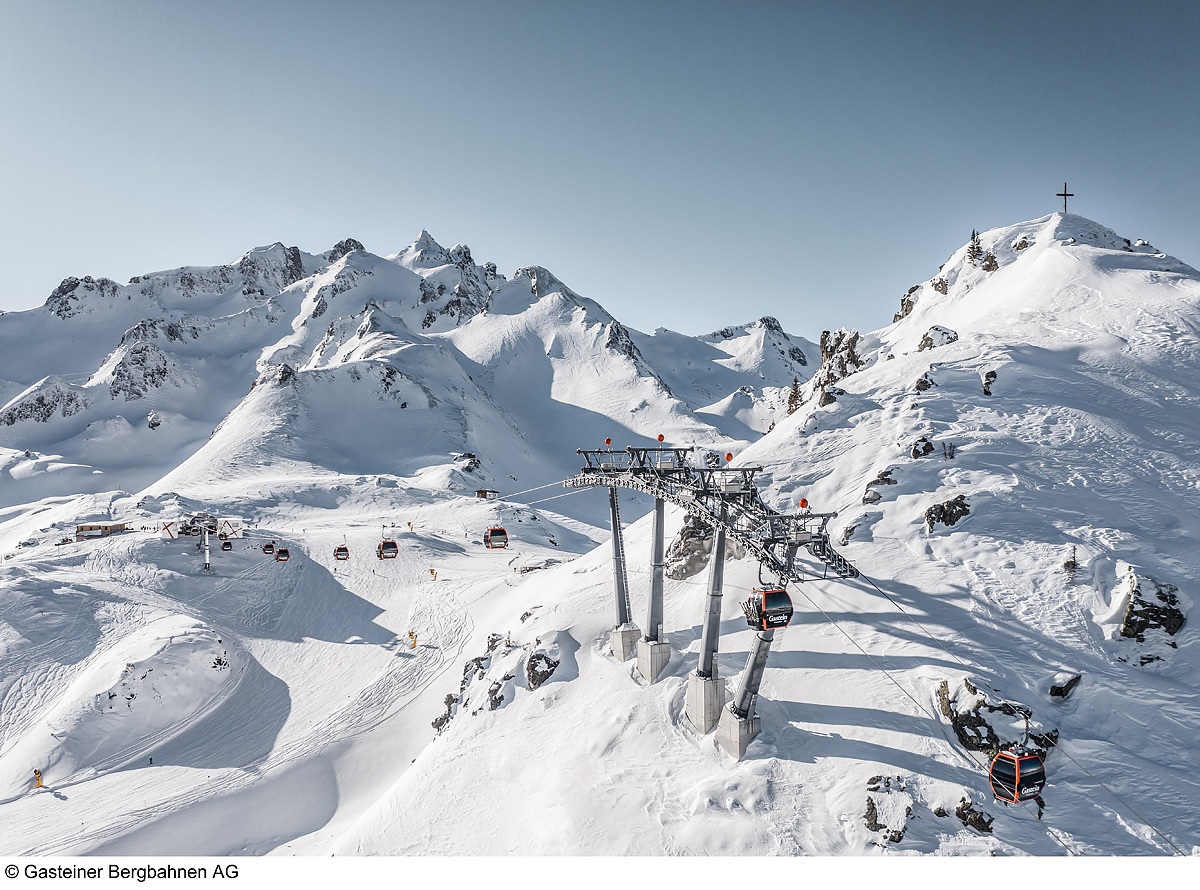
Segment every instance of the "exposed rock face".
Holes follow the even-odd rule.
[[[984,256],[981,266],[981,269],[986,272],[994,272],[998,270],[999,266],[997,258],[990,250]]]
[[[887,468],[879,473],[875,479],[867,483],[862,500],[863,504],[872,504],[878,502],[883,496],[875,489],[879,486],[892,485],[898,484],[897,480],[893,479],[892,474],[895,468]]]
[[[944,278],[939,277],[933,281],[931,285],[936,292],[942,295],[946,295],[948,292],[948,281]]]
[[[545,652],[535,651],[527,659],[525,667],[528,684],[531,690],[537,689],[552,676],[559,665],[560,661],[552,659]]]
[[[69,417],[89,407],[91,403],[86,397],[70,388],[55,376],[44,380],[25,394],[12,402],[0,415],[0,423],[10,426],[22,421],[47,422],[55,416]]]
[[[914,390],[918,393],[924,392],[937,385],[929,372],[927,372],[914,382]]]
[[[702,521],[699,516],[690,513],[685,516],[683,525],[679,532],[667,547],[664,560],[664,574],[675,581],[695,576],[707,566],[713,545],[713,530]],[[744,554],[746,549],[734,541],[726,538],[726,559],[740,559]]]
[[[1009,749],[1023,741],[1043,755],[1058,743],[1059,733],[1057,729],[1045,730],[1032,719],[1032,710],[1022,705],[1008,701],[994,702],[984,695],[966,679],[952,691],[948,681],[943,680],[937,690],[939,709],[950,723],[959,741],[966,749],[986,752],[990,758],[1003,749]],[[984,711],[1010,718],[1002,736],[983,715]]]
[[[912,797],[907,793],[905,780],[900,776],[891,777],[875,776],[868,780],[866,810],[864,817],[865,824],[869,831],[880,833],[883,840],[892,843],[899,843],[903,838],[907,825],[907,820],[913,816]]]
[[[997,372],[993,370],[989,370],[982,376],[982,383],[983,395],[992,396],[991,384],[995,382],[997,378]]]
[[[664,561],[664,574],[674,580],[681,580],[695,575],[703,569],[707,561],[712,545],[712,530],[696,514],[688,513],[680,530],[667,548]]]
[[[927,509],[924,516],[927,527],[931,530],[935,523],[941,523],[947,526],[953,526],[962,518],[970,513],[969,506],[964,495],[958,495],[954,499],[933,506]]]
[[[199,329],[195,326],[169,320],[161,317],[144,319],[125,332],[119,345],[135,342],[164,338],[169,342],[182,341],[189,337],[193,339],[199,339]]]
[[[95,295],[110,299],[116,296],[120,285],[106,278],[94,279],[89,275],[81,279],[73,277],[65,278],[48,298],[44,307],[57,316],[64,319],[76,316],[84,307],[89,297]]]
[[[864,359],[857,353],[856,348],[859,342],[859,332],[846,329],[840,329],[834,332],[823,331],[820,339],[821,357],[821,366],[813,377],[815,388],[824,388],[863,368],[865,364]]]
[[[1177,586],[1159,582],[1147,576],[1139,575],[1130,569],[1126,577],[1129,593],[1129,598],[1119,631],[1121,637],[1147,643],[1147,634],[1152,634],[1150,642],[1163,643],[1172,650],[1178,648],[1174,641],[1162,637],[1159,632],[1168,636],[1175,636],[1183,626],[1186,619],[1182,610]],[[1142,653],[1138,663],[1143,665],[1162,660],[1161,654]]]
[[[951,329],[936,325],[934,325],[923,335],[918,347],[918,351],[922,351],[942,346],[956,341],[960,338],[957,333]]]
[[[136,342],[127,348],[124,357],[115,365],[110,385],[111,399],[123,398],[127,401],[134,401],[145,397],[149,391],[159,388],[169,379],[175,369],[175,365],[161,349],[148,342]]]
[[[360,251],[365,249],[362,243],[353,238],[346,238],[339,242],[331,249],[323,254],[324,258],[329,262],[334,262],[349,253],[356,250]]]
[[[927,437],[923,436],[914,441],[910,451],[912,458],[919,458],[925,456],[934,452],[934,447]]]
[[[898,322],[909,315],[915,306],[916,300],[915,294],[920,290],[920,285],[915,285],[910,287],[901,300],[901,309],[893,316],[893,323]]]
[[[250,252],[240,260],[236,268],[249,281],[260,283],[269,283],[277,291],[285,288],[304,277],[302,257],[297,247],[286,248],[279,242],[269,248]]]
[[[964,796],[955,810],[955,814],[965,826],[973,828],[984,833],[992,833],[991,826],[994,818],[980,811],[975,810],[972,803]]]

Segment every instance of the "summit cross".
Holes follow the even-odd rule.
[[[1074,196],[1073,193],[1067,192],[1067,183],[1064,181],[1063,191],[1055,195],[1063,198],[1063,209],[1064,215],[1067,211],[1067,198]]]

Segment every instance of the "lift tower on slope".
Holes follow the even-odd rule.
[[[727,724],[717,739],[728,752],[740,758],[759,729],[753,710],[775,627],[763,627],[744,673],[732,708],[726,708],[725,680],[718,675],[717,664],[725,543],[728,537],[743,545],[783,584],[804,580],[794,559],[801,545],[842,579],[857,576],[857,570],[831,548],[826,525],[837,513],[780,514],[769,507],[759,497],[753,478],[762,468],[718,466],[693,467],[688,461],[692,448],[626,448],[623,452],[613,450],[609,439],[605,449],[576,449],[586,462],[579,474],[564,481],[566,488],[609,487],[618,621],[612,633],[612,652],[623,661],[632,654],[632,641],[640,631],[630,623],[627,585],[616,488],[625,488],[650,494],[656,499],[652,547],[652,574],[647,633],[638,644],[638,670],[647,681],[655,682],[670,658],[669,645],[661,638],[662,594],[661,574],[662,530],[661,505],[668,501],[696,515],[714,530],[700,654],[696,671],[689,676],[686,710],[689,721],[703,733],[720,723]],[[734,455],[725,454],[727,465]]]

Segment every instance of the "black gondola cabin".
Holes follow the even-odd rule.
[[[288,561],[290,557],[289,549],[285,548],[279,548],[275,553],[275,561],[282,562]]]
[[[221,550],[227,552],[233,550],[233,545],[231,541],[226,540],[221,543]]]
[[[275,551],[275,547],[274,542],[269,542],[264,544],[261,551],[265,554],[273,554]]]
[[[393,559],[397,557],[398,553],[398,547],[395,541],[390,539],[385,539],[377,546],[377,555],[379,559]]]
[[[493,527],[486,530],[484,534],[483,542],[486,547],[490,549],[503,549],[508,547],[508,538],[506,530],[502,527]]]
[[[999,751],[993,758],[989,772],[989,779],[995,798],[1006,802],[1013,803],[1034,799],[1040,795],[1046,781],[1046,775],[1043,759],[1039,753],[1023,749]]]
[[[344,545],[340,545],[336,547],[335,546],[334,555],[335,560],[342,561],[350,560],[350,553],[348,547]]]
[[[763,630],[770,630],[785,627],[789,624],[793,614],[793,605],[785,589],[776,587],[764,589],[753,589],[751,600],[756,607],[757,618],[747,620],[753,626]]]

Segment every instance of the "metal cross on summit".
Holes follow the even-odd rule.
[[[1074,196],[1073,193],[1067,192],[1067,185],[1064,181],[1063,191],[1055,195],[1063,198],[1063,212],[1067,213],[1067,198]]]

